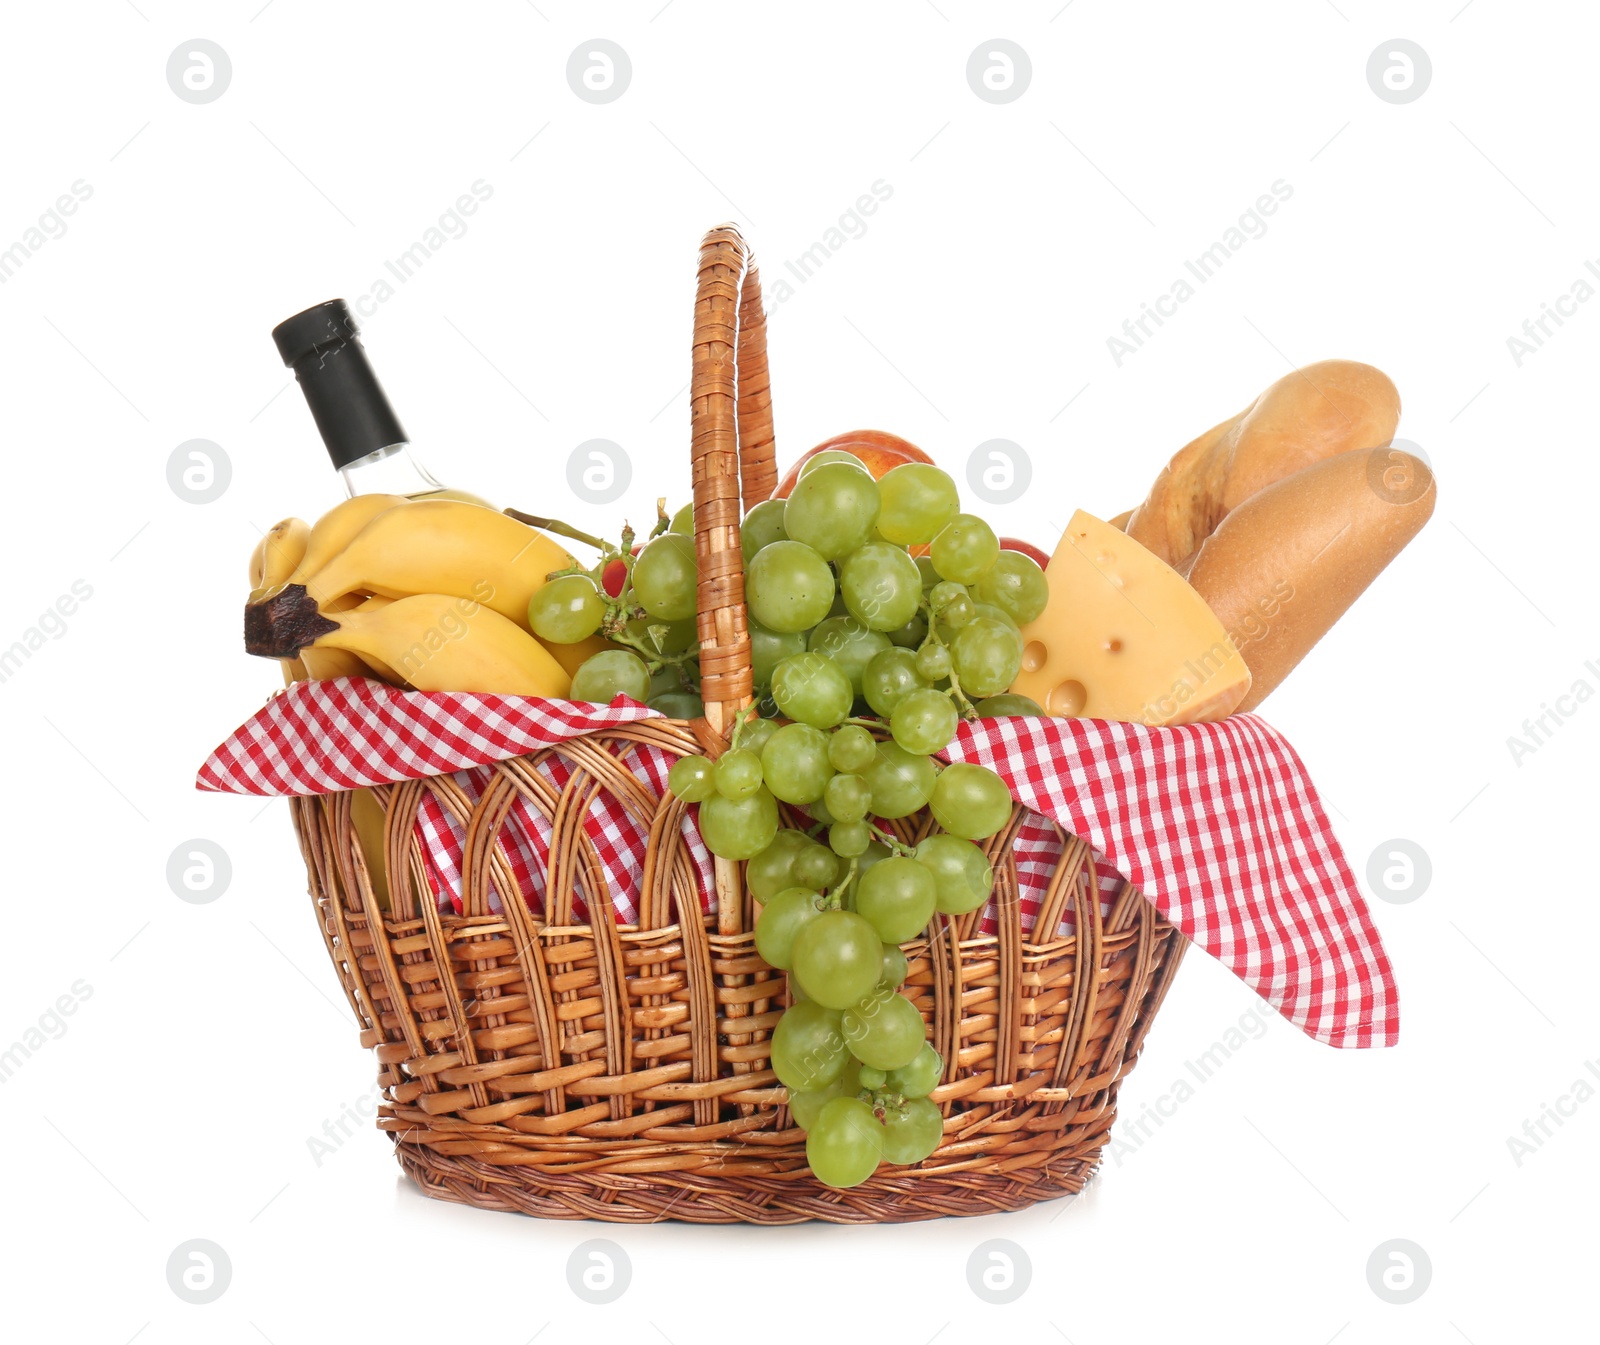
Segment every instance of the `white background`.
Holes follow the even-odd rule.
[[[93,993],[4,1083],[8,1330],[21,1338],[98,1341],[839,1339],[1302,1342],[1574,1339],[1589,1334],[1600,1099],[1585,1102],[1518,1164],[1507,1143],[1600,1060],[1593,973],[1593,702],[1518,766],[1506,740],[1600,658],[1592,592],[1599,303],[1584,306],[1518,367],[1506,341],[1600,257],[1600,201],[1593,175],[1595,16],[1580,5],[1274,0],[1224,5],[937,2],[740,7],[691,0],[450,6],[101,0],[11,9],[0,56],[2,250],[81,178],[93,196],[0,287],[7,494],[0,647],[82,579],[94,594],[0,690],[10,810],[0,1046],[20,1038],[78,981]],[[1297,364],[1337,354],[1379,364],[1403,392],[1402,435],[1428,452],[1442,483],[1434,522],[1267,706],[1321,784],[1356,871],[1391,837],[1415,841],[1432,860],[1432,884],[1410,904],[1373,903],[1403,989],[1403,1044],[1388,1052],[1332,1052],[1276,1018],[1080,1198],[1009,1216],[904,1227],[766,1231],[547,1224],[427,1202],[401,1181],[386,1139],[363,1124],[318,1166],[307,1143],[349,1105],[370,1114],[372,1070],[320,946],[285,805],[194,793],[200,760],[277,682],[238,646],[246,560],[261,527],[334,504],[339,489],[267,332],[282,317],[336,293],[355,300],[479,178],[493,196],[366,324],[369,350],[423,456],[450,484],[610,530],[687,491],[687,381],[694,256],[705,227],[738,217],[773,280],[881,179],[893,195],[772,317],[779,457],[860,424],[903,433],[962,478],[973,446],[1003,436],[1027,449],[1036,484],[1002,529],[1050,546],[1074,506],[1109,516],[1135,503],[1169,454]],[[1192,953],[1123,1095],[1124,1123],[1158,1101],[1257,1001],[1213,961]],[[1281,178],[1294,193],[1256,238],[1120,368],[1106,341]],[[599,436],[625,446],[635,474],[627,500],[601,509],[572,499],[563,476],[573,446]],[[599,1308],[568,1290],[568,1254],[589,1236],[612,1238],[632,1260],[630,1290]],[[1014,1304],[989,1306],[967,1288],[967,1258],[990,1237],[1025,1248],[1034,1280]],[[600,35],[628,51],[632,84],[609,105],[580,101],[564,77],[569,52]],[[219,1301],[194,1307],[168,1289],[167,1255],[191,1237],[223,1246],[233,1278]],[[223,97],[193,106],[168,89],[168,53],[195,36],[221,44],[233,66]],[[1410,105],[1381,101],[1364,75],[1370,52],[1398,35],[1427,50],[1432,84]],[[232,885],[211,905],[178,901],[164,877],[169,854],[199,837],[231,856]],[[967,86],[968,54],[997,35],[1021,44],[1033,68],[1023,97],[994,106]],[[223,446],[233,479],[214,504],[188,504],[167,487],[168,455],[194,437]],[[1415,1303],[1391,1306],[1368,1287],[1368,1256],[1393,1237],[1425,1249],[1433,1280]]]

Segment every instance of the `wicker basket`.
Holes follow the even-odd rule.
[[[718,913],[705,917],[681,829],[685,803],[650,793],[625,763],[638,743],[680,754],[720,751],[728,716],[748,702],[751,683],[738,526],[740,504],[767,499],[776,478],[759,276],[735,228],[708,233],[700,257],[693,346],[693,471],[705,720],[640,722],[550,748],[572,769],[559,791],[535,768],[545,753],[502,762],[475,805],[448,776],[375,789],[384,810],[388,910],[376,900],[347,794],[295,799],[292,809],[326,946],[380,1068],[380,1118],[406,1171],[430,1197],[553,1218],[756,1223],[905,1221],[1012,1210],[1079,1190],[1093,1172],[1114,1118],[1117,1086],[1133,1065],[1187,943],[1126,883],[1105,917],[1088,845],[1067,836],[1031,936],[1022,932],[1012,840],[1024,814],[987,844],[996,874],[997,933],[980,932],[981,912],[936,923],[911,946],[906,986],[947,1066],[933,1099],[946,1115],[944,1143],[916,1168],[885,1167],[858,1188],[836,1191],[814,1180],[768,1059],[768,1039],[785,1003],[786,981],[754,952],[752,907],[737,864],[717,861]],[[649,827],[636,925],[618,925],[582,819],[604,790]],[[542,916],[515,899],[493,912],[488,890],[518,891],[498,834],[517,795],[551,821],[553,837]],[[426,882],[414,830],[419,807],[430,793],[464,828],[463,915],[440,913]],[[933,826],[924,814],[893,825],[905,841]],[[584,894],[593,924],[573,923],[574,888]],[[1054,937],[1069,909],[1076,917],[1070,937]]]

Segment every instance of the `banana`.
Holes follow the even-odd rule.
[[[370,789],[364,788],[351,791],[350,808],[350,820],[365,862],[372,889],[381,909],[387,911],[391,905],[385,863],[385,811]]]
[[[320,567],[302,563],[303,582],[313,598],[322,604],[351,592],[363,591],[399,599],[418,594],[439,594],[479,602],[528,631],[528,603],[552,571],[572,566],[572,558],[550,536],[504,515],[465,501],[421,500],[379,513],[335,555]]]
[[[329,680],[342,677],[365,678],[374,676],[374,672],[360,656],[353,652],[337,648],[306,647],[300,651],[300,660],[309,680]]]
[[[311,669],[321,651],[343,652],[379,662],[420,690],[477,692],[550,697],[566,697],[571,679],[538,641],[488,606],[455,595],[423,594],[401,598],[379,609],[342,611],[331,617],[320,611],[304,590],[290,588],[279,601],[280,621],[265,633],[277,641],[269,647],[246,645],[250,652],[275,657],[300,656]]]
[[[375,517],[389,510],[409,503],[406,497],[392,494],[365,494],[346,499],[323,514],[312,528],[302,558],[287,582],[305,582],[305,578],[321,569],[353,540]]]
[[[249,601],[254,602],[286,581],[301,563],[306,551],[311,528],[304,520],[290,516],[276,523],[263,534],[250,557],[249,578],[252,591]]]

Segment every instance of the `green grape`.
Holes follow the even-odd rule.
[[[767,786],[779,800],[792,804],[810,804],[821,798],[833,772],[828,760],[828,739],[820,730],[802,722],[781,726],[771,735],[761,753],[760,763]]]
[[[951,651],[954,670],[961,680],[963,691],[972,696],[983,697],[1005,693],[1021,669],[1022,642],[1015,628],[988,617],[980,616],[958,631]]]
[[[694,507],[692,501],[683,506],[673,515],[669,524],[669,531],[678,534],[692,535],[694,531]]]
[[[859,1067],[858,1077],[861,1087],[869,1091],[875,1091],[883,1086],[887,1077],[885,1072],[872,1067],[863,1065]]]
[[[699,696],[692,692],[678,690],[652,695],[646,703],[651,708],[671,718],[687,721],[701,717],[704,712],[704,706]]]
[[[841,1028],[850,1051],[862,1064],[888,1071],[908,1065],[915,1059],[926,1039],[926,1030],[921,1015],[909,1000],[890,990],[879,987],[844,1010]]]
[[[1009,612],[988,602],[979,601],[974,604],[974,617],[989,619],[1011,631],[1018,632],[1019,628],[1016,622]]]
[[[686,652],[694,645],[698,637],[697,624],[694,618],[670,622],[659,621],[652,618],[627,620],[625,630],[629,637],[663,654],[674,654]]]
[[[929,555],[925,554],[916,558],[916,563],[918,567],[922,586],[925,595],[929,593],[934,585],[940,582],[940,577]]]
[[[834,851],[818,842],[807,838],[807,844],[794,860],[794,879],[797,883],[819,890],[830,888],[838,881],[844,870]]]
[[[785,658],[805,652],[807,644],[807,636],[804,630],[789,632],[774,632],[751,621],[749,628],[753,681],[757,688],[769,687],[774,667]]]
[[[853,695],[861,695],[864,670],[873,657],[891,646],[888,636],[878,631],[870,629],[851,616],[825,618],[811,633],[808,642],[809,649],[832,659],[849,678]]]
[[[916,655],[910,650],[896,647],[882,652],[872,658],[863,675],[863,693],[872,710],[882,716],[890,715],[895,705],[912,691],[926,686],[927,682],[916,671]]]
[[[807,924],[796,939],[793,952],[793,971],[812,1000],[831,1009],[845,1009],[865,997],[877,983],[881,967],[881,941],[870,923],[854,912],[828,911]]]
[[[809,1090],[824,1087],[840,1077],[850,1056],[840,1029],[841,1013],[808,1000],[784,1011],[772,1035],[770,1062],[780,1081],[793,1090]]]
[[[842,1073],[840,1077],[822,1088],[803,1091],[790,1091],[788,1102],[791,1117],[797,1127],[804,1131],[810,1130],[823,1107],[830,1101],[854,1091],[847,1088],[846,1078]]]
[[[870,764],[876,754],[876,743],[867,729],[858,725],[846,725],[839,728],[829,737],[829,760],[837,771],[852,773],[858,772]]]
[[[650,674],[649,695],[651,699],[664,694],[686,690],[675,666],[663,665]]]
[[[572,700],[608,704],[620,693],[643,703],[649,696],[650,675],[647,666],[639,656],[627,650],[611,649],[594,654],[579,667],[571,682],[570,695]]]
[[[928,642],[917,651],[915,664],[918,674],[930,683],[936,682],[948,676],[953,663],[948,649],[944,644]]]
[[[874,762],[863,773],[871,790],[873,811],[880,817],[891,819],[907,816],[927,804],[934,789],[937,777],[936,767],[929,757],[908,752],[897,743],[880,743]]]
[[[1042,707],[1028,697],[1012,693],[992,696],[979,701],[974,708],[980,718],[1010,717],[1048,717]]]
[[[823,797],[826,808],[837,823],[844,824],[860,822],[867,814],[871,804],[871,792],[865,780],[859,774],[835,774],[828,782]]]
[[[895,856],[878,863],[856,883],[855,911],[871,924],[884,944],[900,944],[921,934],[934,914],[936,887],[933,873],[914,858]]]
[[[931,1043],[925,1042],[917,1056],[908,1064],[890,1072],[886,1081],[886,1089],[908,1099],[924,1097],[939,1085],[943,1072],[943,1059]]]
[[[984,839],[1000,830],[1010,819],[1013,801],[1007,785],[996,773],[985,767],[968,764],[956,764],[947,768],[940,774],[929,801],[934,817],[945,830],[955,836],[970,840]]]
[[[552,643],[569,644],[580,642],[597,632],[605,614],[606,602],[588,575],[568,575],[550,581],[535,593],[529,603],[529,623],[535,635]]]
[[[773,841],[747,863],[745,874],[746,886],[758,902],[767,902],[782,890],[796,885],[805,886],[793,873],[800,853],[815,844],[803,832],[795,829],[779,830]],[[683,758],[682,761],[704,760],[704,758]],[[680,793],[674,786],[673,793]]]
[[[702,802],[713,794],[716,790],[713,763],[703,756],[686,756],[678,759],[669,770],[668,787],[673,794],[692,803]]]
[[[855,858],[858,882],[869,870],[884,859],[888,858],[892,852],[880,841],[874,839],[860,857]]]
[[[771,543],[788,539],[783,524],[785,505],[784,500],[765,500],[752,507],[741,523],[741,544],[743,559],[747,565],[757,552]]]
[[[897,944],[884,944],[882,955],[882,969],[879,984],[894,989],[904,983],[909,971],[908,961],[902,949]]]
[[[916,616],[921,597],[920,576],[912,559],[904,550],[884,543],[868,543],[849,553],[840,567],[839,588],[850,614],[871,630],[886,632],[898,629]]]
[[[827,810],[824,800],[820,798],[805,806],[812,821],[824,827],[832,826],[834,819]]]
[[[635,561],[632,570],[632,589],[635,600],[651,616],[663,621],[685,620],[696,614],[696,559],[693,539],[679,532],[666,532],[647,543]]]
[[[741,746],[759,756],[767,743],[780,726],[771,719],[758,718],[747,723],[740,739]]]
[[[827,449],[812,455],[801,464],[797,479],[804,477],[817,468],[833,463],[840,463],[862,472],[868,472],[865,463],[856,455],[842,449]]]
[[[714,772],[717,792],[727,799],[742,799],[755,794],[763,785],[763,764],[761,758],[747,749],[741,748],[725,753],[716,763]]]
[[[892,645],[915,650],[921,646],[927,637],[928,627],[926,620],[918,615],[899,628],[887,634]]]
[[[970,596],[965,585],[949,580],[939,580],[930,587],[927,594],[928,603],[935,616],[948,624],[947,612],[953,605]]]
[[[998,539],[987,523],[974,515],[962,513],[955,516],[931,542],[930,554],[937,572],[945,579],[964,584],[976,583],[995,563],[1000,551]]]
[[[803,928],[822,914],[821,900],[815,891],[799,887],[792,887],[780,892],[766,903],[756,922],[755,937],[757,951],[768,964],[778,969],[787,970],[791,967],[794,941]]]
[[[800,478],[786,502],[784,526],[789,538],[812,548],[825,560],[838,560],[866,543],[879,511],[878,485],[868,473],[849,464],[834,462],[815,467]]]
[[[993,886],[993,868],[981,849],[968,840],[953,835],[937,833],[922,840],[915,849],[915,858],[928,869],[934,878],[936,908],[947,916],[965,914],[983,905],[991,894]]]
[[[959,721],[959,714],[950,697],[942,692],[929,688],[910,693],[895,706],[890,718],[890,726],[894,741],[908,752],[918,755],[925,755],[940,751],[947,746],[955,734]]]
[[[870,828],[864,821],[835,821],[829,828],[829,844],[834,854],[846,859],[854,858],[864,853],[872,839]]]
[[[881,1124],[884,1132],[883,1158],[892,1164],[905,1165],[919,1163],[931,1156],[943,1140],[943,1117],[938,1107],[924,1097],[910,1098],[902,1105],[887,1109]]]
[[[777,803],[772,794],[764,788],[747,797],[735,800],[714,795],[700,804],[699,823],[702,837],[707,847],[717,856],[734,860],[749,860],[770,845],[778,829]]]
[[[773,671],[772,694],[780,710],[790,719],[821,729],[834,727],[848,716],[853,702],[853,693],[848,675],[825,654],[810,652],[783,659]]]
[[[759,550],[746,566],[745,591],[750,615],[760,625],[773,632],[790,633],[807,631],[827,616],[836,595],[833,573],[823,557],[810,547],[794,540],[775,541]]]
[[[873,1174],[882,1156],[884,1140],[882,1126],[868,1105],[856,1097],[838,1097],[828,1102],[819,1112],[807,1134],[806,1156],[813,1175],[826,1186],[843,1189],[859,1185]]]
[[[1002,550],[991,569],[978,582],[977,595],[982,602],[990,603],[1004,610],[1021,626],[1038,618],[1044,612],[1049,596],[1049,586],[1045,573],[1031,557],[1021,552]]]
[[[955,482],[947,473],[932,465],[912,462],[895,467],[878,481],[882,504],[877,526],[886,540],[903,545],[928,543],[959,511],[959,494]]]

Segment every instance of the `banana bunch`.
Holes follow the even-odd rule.
[[[268,529],[251,556],[245,623],[246,651],[282,661],[286,681],[363,675],[418,689],[565,697],[570,687],[570,668],[595,651],[563,648],[559,658],[530,632],[527,606],[550,572],[573,565],[565,550],[542,532],[483,505],[438,496],[414,501],[394,495],[362,495],[343,501],[312,525],[289,518]]]

